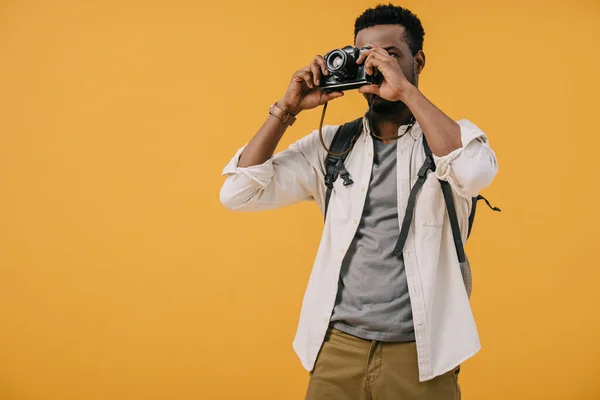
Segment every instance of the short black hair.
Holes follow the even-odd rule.
[[[414,57],[423,47],[424,37],[425,34],[424,29],[419,18],[408,9],[390,4],[387,5],[381,4],[373,8],[369,8],[361,15],[356,20],[354,30],[354,38],[356,39],[358,32],[366,28],[378,25],[402,25],[405,29],[405,39]]]

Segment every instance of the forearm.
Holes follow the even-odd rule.
[[[256,165],[260,165],[272,157],[277,146],[288,126],[274,116],[269,115],[261,127],[245,148],[239,159],[238,166],[243,168]]]
[[[409,108],[419,124],[434,155],[442,157],[461,147],[462,147],[460,126],[428,100],[415,86],[411,85],[404,91],[403,100]]]
[[[220,193],[221,203],[231,210],[242,211],[257,211],[278,208],[301,201],[311,200],[317,198],[319,182],[313,166],[319,163],[317,143],[319,139],[315,131],[301,138],[275,154],[274,150],[285,129],[274,124],[270,119],[276,117],[269,117],[255,136],[252,141],[238,150],[223,170],[222,174],[227,176]],[[240,160],[244,154],[247,159],[244,165]],[[327,136],[331,138],[331,131],[326,131]],[[281,121],[277,120],[278,124],[285,125]]]

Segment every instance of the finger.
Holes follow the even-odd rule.
[[[320,85],[320,77],[321,73],[319,65],[314,62],[310,65],[310,69],[313,76],[313,81],[316,86]]]
[[[382,50],[385,51],[384,49],[376,45],[369,43],[368,43],[364,46],[370,48],[370,50],[378,51]]]
[[[370,50],[368,50],[360,54],[360,55],[357,60],[357,64],[361,64],[373,51],[372,49]]]
[[[376,46],[371,44],[367,44],[366,47],[370,47],[369,54],[373,54],[374,53],[379,54],[384,57],[391,57],[391,56],[388,51],[381,47]]]
[[[308,87],[312,89],[315,85],[314,84],[314,80],[313,75],[311,71],[305,71],[303,74],[303,78]]]
[[[380,54],[384,56],[389,56],[389,55],[388,51],[383,48],[379,47],[375,47],[374,49],[373,47],[373,52],[376,53]]]
[[[372,53],[365,62],[365,70],[369,75],[373,75],[374,72],[373,69],[376,68],[383,74],[385,74],[385,71],[389,69],[389,67],[394,60],[391,56],[389,57],[383,57],[378,53]]]
[[[364,85],[360,87],[359,86],[358,92],[364,94],[372,94],[380,96],[380,87],[377,85]]]
[[[378,67],[379,66],[381,62],[377,59],[375,54],[371,53],[367,58],[364,64],[365,70],[368,75],[373,75],[373,69]]]
[[[306,70],[299,70],[294,76],[295,81],[300,83],[304,82],[309,88],[313,88],[314,86],[311,72]]]
[[[344,94],[343,92],[335,91],[337,92],[332,92],[327,94],[327,101],[328,101],[344,96]]]
[[[327,93],[323,91],[322,90],[319,100],[319,104],[322,105],[332,100],[344,96],[343,92],[338,91],[334,92]]]
[[[383,62],[387,62],[395,59],[385,50],[380,48],[381,49],[374,49],[370,55],[375,58]]]
[[[323,75],[328,75],[329,73],[329,72],[326,67],[326,63],[323,57],[319,55],[317,55],[314,60],[319,66]]]

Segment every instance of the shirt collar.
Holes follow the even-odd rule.
[[[411,137],[416,141],[422,134],[422,130],[416,120],[415,123],[410,132]],[[363,116],[363,131],[365,134],[365,141],[367,136],[370,136],[371,131],[367,115],[368,109]],[[398,130],[398,135],[402,135],[402,138],[408,127],[408,123],[400,126]]]

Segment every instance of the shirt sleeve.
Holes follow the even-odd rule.
[[[491,184],[498,171],[498,165],[495,153],[490,147],[487,135],[471,122],[465,119],[456,122],[460,125],[462,147],[442,157],[433,156],[436,164],[436,174],[439,179],[449,182],[454,191],[460,196],[464,198],[476,197],[482,189]]]
[[[284,150],[276,154],[262,164],[248,167],[239,167],[238,163],[241,155],[247,145],[240,148],[222,171],[222,175],[227,177],[221,189],[220,196],[220,201],[226,208],[236,211],[257,211],[273,209],[282,207],[303,201],[308,201],[316,199],[322,191],[319,186],[324,185],[322,177],[323,173],[322,160],[324,160],[318,132],[316,129],[310,134],[297,141]],[[331,141],[331,127],[323,127],[323,132],[327,142]]]

